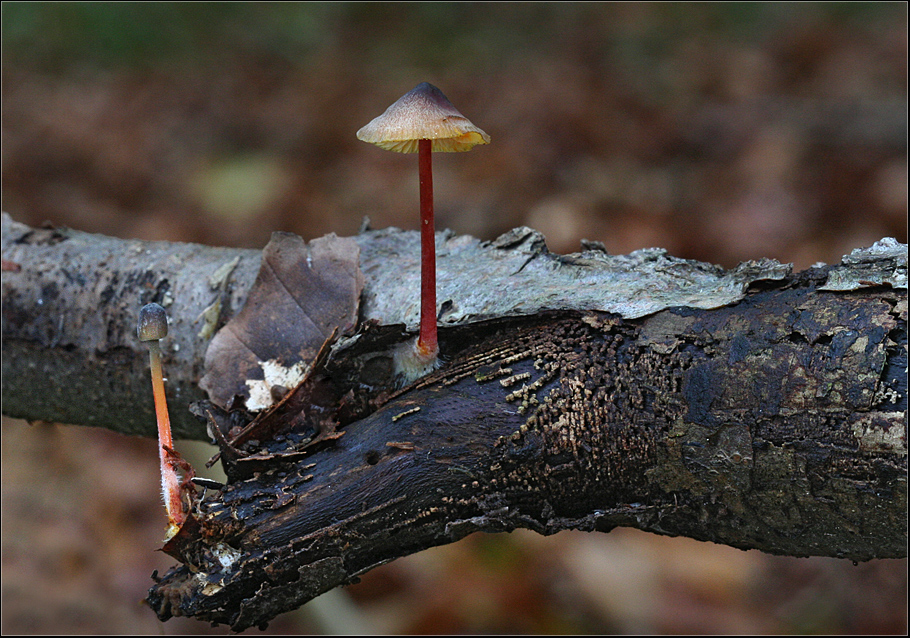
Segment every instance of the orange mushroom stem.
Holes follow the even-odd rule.
[[[181,483],[175,467],[178,460],[174,451],[165,393],[159,341],[167,335],[168,329],[166,311],[159,304],[151,303],[140,309],[137,331],[139,339],[148,343],[154,401],[158,430],[159,452],[162,492],[168,518],[168,528],[165,539],[169,539],[175,534],[186,519],[181,498]]]

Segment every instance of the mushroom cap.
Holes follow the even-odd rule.
[[[357,138],[394,152],[409,153],[418,152],[418,140],[431,140],[433,152],[460,152],[470,150],[474,145],[490,143],[490,136],[461,114],[438,88],[428,83],[423,82],[397,100],[381,114],[357,132]]]
[[[156,303],[151,303],[142,307],[139,313],[139,317],[137,327],[137,334],[140,341],[150,341],[162,339],[168,334],[168,324],[166,311],[163,307]]]

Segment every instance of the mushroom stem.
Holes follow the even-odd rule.
[[[422,356],[435,358],[438,352],[436,298],[436,265],[432,170],[432,142],[426,138],[418,141],[419,163],[421,237],[421,306],[420,331],[417,347]]]
[[[140,340],[146,342],[148,346],[154,400],[158,432],[159,452],[162,492],[168,518],[168,529],[165,538],[170,539],[179,529],[186,519],[182,505],[180,482],[174,462],[176,455],[174,450],[165,393],[159,339],[167,335],[167,320],[165,310],[157,304],[148,304],[140,310],[137,331]]]
[[[170,527],[179,527],[185,521],[180,493],[180,481],[176,471],[170,459],[174,448],[165,394],[159,341],[150,341],[149,346],[151,375],[158,430],[159,451],[162,491]]]

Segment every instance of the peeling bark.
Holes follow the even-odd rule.
[[[479,531],[508,531],[522,526],[547,535],[565,529],[607,531],[620,525],[794,556],[823,555],[860,560],[906,556],[906,475],[907,339],[906,247],[886,242],[847,257],[842,265],[815,268],[794,275],[775,262],[747,264],[730,273],[657,254],[608,259],[594,254],[560,257],[527,248],[535,236],[518,232],[520,250],[505,256],[509,242],[477,247],[490,257],[484,268],[513,257],[508,273],[537,268],[566,275],[578,285],[554,297],[548,281],[539,288],[543,302],[529,302],[530,312],[503,311],[494,299],[458,304],[463,317],[439,334],[448,361],[442,369],[341,423],[343,435],[289,461],[276,458],[246,479],[240,476],[194,503],[191,521],[166,549],[182,562],[158,580],[147,599],[161,619],[187,614],[240,629],[258,625],[387,561]],[[338,345],[322,374],[343,389],[387,383],[389,332],[369,331]],[[10,375],[9,344],[30,344],[24,321],[12,311],[23,307],[26,292],[8,274],[7,263],[35,274],[22,241],[8,242],[5,224],[3,249],[4,413]],[[609,293],[592,302],[587,277],[601,276],[600,285],[622,296],[622,263],[657,263],[648,299],[611,305]],[[386,250],[395,233],[358,238],[365,280],[362,318],[409,316],[380,309],[377,267],[370,250]],[[45,319],[34,328],[34,343],[55,352],[53,322]],[[492,287],[491,298],[504,298],[508,277],[498,281],[470,279],[470,289]],[[700,279],[711,283],[669,291],[667,281]],[[673,294],[702,299],[712,291],[727,300],[686,304]],[[586,300],[573,308],[563,302],[575,292]],[[244,293],[229,289],[234,312]],[[392,296],[410,288],[404,284],[388,291]]]
[[[161,344],[175,437],[207,439],[205,428],[189,414],[188,405],[205,397],[199,385],[206,350],[213,335],[243,307],[261,263],[261,251],[209,247],[191,244],[122,240],[65,229],[32,229],[2,214],[3,374],[4,413],[18,418],[99,426],[130,434],[155,435],[154,408],[149,394],[145,350],[135,337],[136,316],[141,306],[154,301],[168,309],[171,334]],[[729,273],[712,265],[673,258],[656,248],[613,257],[596,248],[567,257],[548,253],[542,235],[523,227],[490,242],[448,233],[437,233],[439,321],[442,329],[507,316],[530,316],[545,310],[599,310],[633,318],[672,306],[717,307],[740,300],[754,280],[782,278],[790,269],[774,261],[748,262]],[[390,229],[364,232],[357,237],[364,282],[359,320],[387,325],[401,324],[415,334],[419,318],[419,233]]]

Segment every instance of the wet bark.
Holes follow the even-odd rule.
[[[906,473],[907,341],[906,246],[793,275],[767,265],[742,286],[742,296],[719,307],[675,303],[641,314],[595,307],[563,308],[455,324],[439,335],[448,360],[440,370],[382,401],[379,409],[340,425],[343,435],[294,457],[267,459],[252,472],[229,472],[230,483],[195,500],[191,521],[165,549],[182,562],[157,580],[147,599],[161,619],[184,614],[242,629],[258,625],[387,561],[479,531],[496,532],[525,527],[547,535],[565,529],[608,531],[620,525],[794,556],[823,555],[860,560],[906,556]],[[349,384],[369,371],[382,378],[387,353],[367,337],[335,356],[322,375]],[[17,291],[4,274],[4,409],[6,413],[8,341],[22,340],[18,318],[7,315]],[[4,268],[28,268],[25,258],[11,259],[4,236]],[[36,341],[53,350],[53,334],[37,332]],[[235,309],[242,294],[224,289]],[[382,314],[367,303],[361,315]]]

